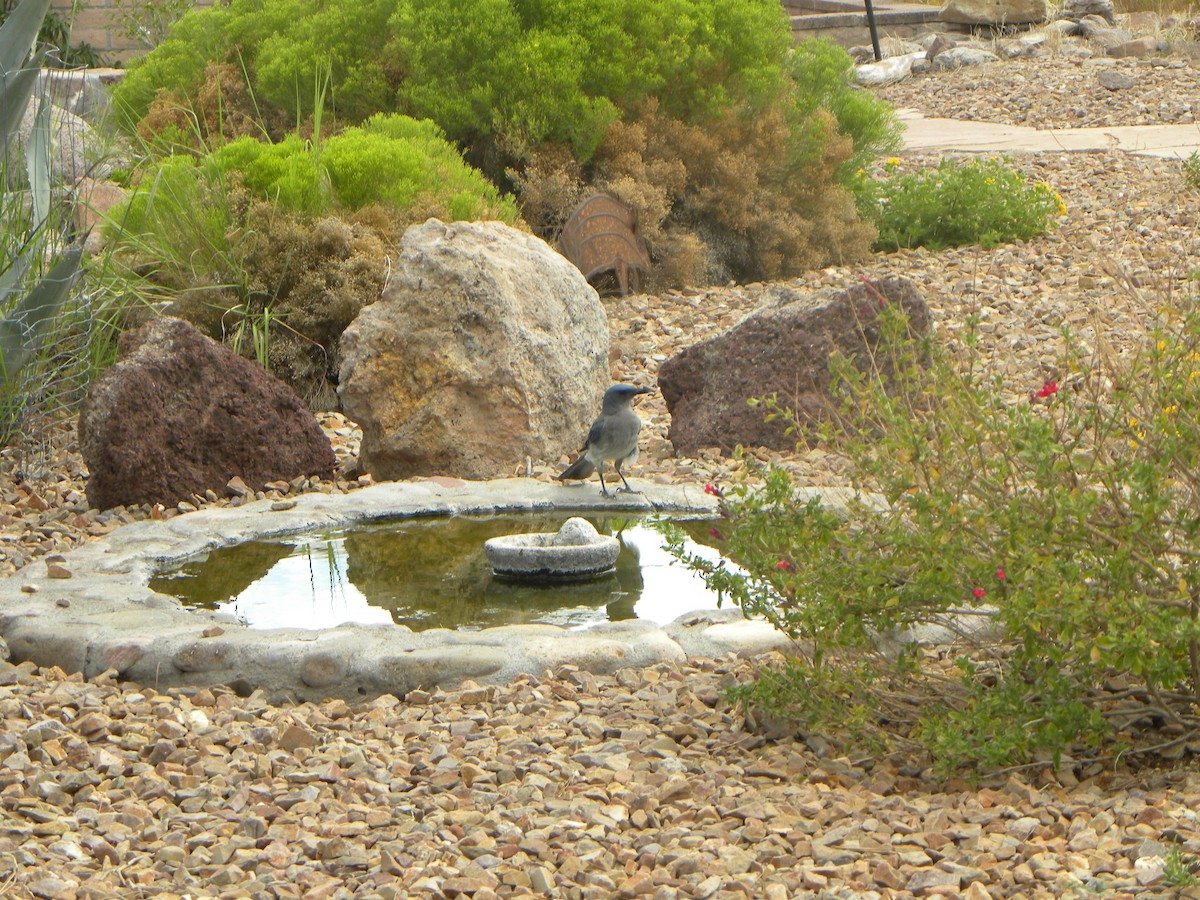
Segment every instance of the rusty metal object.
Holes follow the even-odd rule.
[[[636,217],[632,211],[610,195],[598,193],[588,197],[572,213],[559,235],[559,247],[562,254],[576,266],[590,283],[599,276],[610,273],[615,275],[620,293],[624,295],[639,288],[639,274],[649,272],[651,264],[644,242],[638,233]]]

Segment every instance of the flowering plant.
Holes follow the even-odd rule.
[[[787,668],[738,693],[748,710],[760,706],[814,728],[886,732],[886,741],[920,745],[947,767],[966,764],[987,768],[1060,755],[1118,735],[1105,714],[1103,685],[1117,682],[1186,730],[1200,725],[1200,457],[1200,311],[1159,310],[1143,349],[1119,360],[1084,356],[1070,349],[1054,379],[1035,372],[1015,386],[961,365],[930,337],[913,338],[899,309],[881,310],[889,372],[835,358],[833,365],[841,415],[819,433],[825,448],[848,459],[857,494],[841,508],[801,498],[787,473],[778,467],[722,489],[722,540],[742,572],[689,560],[748,613],[763,615],[797,640],[797,655]],[[944,648],[935,652],[905,639],[921,635]],[[782,402],[767,400],[772,415],[791,416]],[[836,676],[837,691],[817,689]]]

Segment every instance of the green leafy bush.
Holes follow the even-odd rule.
[[[875,248],[885,250],[923,246],[936,250],[976,243],[986,248],[1018,240],[1027,240],[1047,231],[1054,217],[1066,211],[1061,197],[1044,182],[1030,183],[1025,176],[1010,167],[1007,160],[992,158],[960,163],[944,158],[936,168],[900,174],[898,161],[890,161],[879,178],[862,177],[856,189],[863,214],[874,220],[880,233]]]
[[[871,228],[859,226],[846,193],[849,175],[863,161],[898,144],[898,125],[890,107],[852,84],[850,58],[829,41],[808,41],[794,49],[787,16],[776,0],[469,0],[371,0],[234,0],[217,15],[188,14],[116,91],[117,106],[144,129],[174,128],[172,142],[188,132],[179,110],[189,110],[204,141],[228,140],[227,124],[245,117],[226,115],[230,66],[243,74],[267,132],[278,140],[281,110],[296,124],[315,112],[328,74],[330,108],[342,122],[359,123],[374,113],[400,113],[433,121],[493,183],[530,197],[527,222],[549,239],[587,189],[610,189],[633,207],[641,223],[651,222],[650,249],[660,271],[682,273],[686,268],[712,279],[773,277],[827,261],[846,262],[866,255]],[[693,175],[681,182],[655,146],[639,147],[624,159],[597,159],[603,147],[618,148],[635,125],[649,130],[666,122],[673,135],[719,132],[729,140],[730,164],[714,164],[707,140],[701,150],[681,141],[671,149]],[[760,223],[777,213],[788,220],[768,236],[738,222]],[[756,209],[749,216],[735,174],[747,178]],[[703,173],[724,168],[719,190],[706,185]],[[178,57],[188,45],[194,57],[185,63]],[[692,258],[696,265],[682,265],[671,257]],[[638,183],[635,170],[654,180]]]
[[[839,420],[823,427],[822,439],[851,462],[857,498],[836,512],[800,498],[786,473],[771,470],[762,485],[736,484],[722,502],[728,551],[747,571],[738,574],[694,558],[691,562],[749,613],[764,614],[812,651],[776,681],[832,679],[842,687],[833,696],[769,686],[742,698],[775,713],[837,731],[866,715],[879,731],[925,746],[943,766],[994,767],[1067,752],[1075,741],[1092,743],[1108,732],[1100,713],[1104,682],[1124,682],[1162,716],[1188,719],[1200,695],[1200,400],[1200,313],[1193,297],[1158,314],[1148,343],[1130,358],[1083,358],[1072,351],[1062,364],[1071,386],[1039,378],[1010,386],[955,362],[932,338],[912,338],[898,309],[867,310],[885,329],[890,375],[837,358],[833,364],[841,402]],[[910,628],[948,622],[966,633],[955,668],[941,668],[895,643]],[[767,402],[772,415],[788,415],[777,403]]]

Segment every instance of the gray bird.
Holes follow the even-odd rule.
[[[577,460],[556,478],[560,481],[570,479],[584,480],[599,469],[601,493],[609,497],[604,480],[605,463],[611,461],[627,492],[634,493],[621,470],[622,463],[636,461],[638,454],[638,435],[642,423],[631,405],[636,396],[653,392],[653,388],[639,388],[628,385],[618,384],[610,387],[604,395],[601,413],[592,425],[584,445]]]

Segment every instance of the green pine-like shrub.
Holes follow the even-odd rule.
[[[898,125],[890,106],[853,86],[850,57],[827,40],[793,45],[788,18],[775,0],[465,0],[233,0],[225,7],[188,13],[161,46],[135,65],[113,97],[125,123],[153,142],[153,133],[171,131],[168,144],[186,142],[190,128],[209,147],[245,134],[248,109],[277,142],[289,128],[308,135],[314,117],[354,126],[381,112],[431,120],[495,186],[516,191],[525,219],[536,232],[552,240],[569,212],[590,190],[609,190],[635,210],[657,266],[669,280],[784,277],[828,261],[848,262],[868,253],[873,228],[861,222],[846,190],[855,169],[898,144]],[[719,135],[725,160],[695,136]],[[472,187],[454,205],[465,211]],[[361,154],[373,140],[358,135]],[[235,90],[231,73],[246,85]]]

